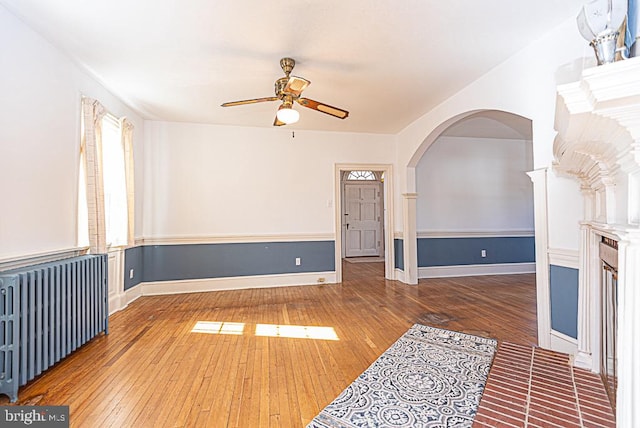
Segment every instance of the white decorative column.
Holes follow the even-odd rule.
[[[592,345],[595,339],[592,324],[592,320],[597,309],[597,296],[599,289],[599,272],[591,267],[598,262],[598,243],[589,222],[594,220],[595,214],[595,192],[589,186],[582,186],[581,191],[584,202],[584,220],[580,226],[579,274],[578,305],[578,350],[574,362],[575,366],[590,370],[594,366]]]
[[[585,219],[581,226],[579,312],[578,327],[578,353],[575,359],[576,365],[585,366],[596,372],[600,371],[600,304],[601,272],[598,245],[603,236],[618,241],[618,291],[617,347],[618,386],[616,411],[618,427],[640,427],[640,317],[640,56],[590,69],[584,71],[580,81],[558,87],[555,127],[558,132],[554,145],[554,168],[558,173],[571,176],[581,182],[585,204]]]
[[[418,283],[417,241],[417,220],[416,215],[417,193],[403,193],[403,227],[404,231],[403,238],[404,277],[405,283],[414,285]]]
[[[592,328],[592,321],[596,311],[594,298],[598,291],[597,287],[599,286],[598,277],[595,278],[595,283],[592,281],[591,272],[592,259],[594,252],[597,256],[597,243],[594,249],[592,231],[588,223],[581,223],[580,228],[579,279],[578,300],[578,335],[577,339],[578,343],[578,351],[574,361],[575,366],[586,369],[591,370],[594,365],[592,344],[593,340],[592,336],[594,332]]]
[[[533,183],[534,207],[535,245],[536,269],[536,290],[538,333],[538,343],[540,347],[546,348],[550,348],[551,340],[550,334],[551,328],[549,274],[548,241],[548,220],[547,197],[547,168],[542,168],[527,173]]]
[[[628,232],[619,243],[619,277],[618,337],[617,341],[619,353],[618,360],[617,422],[619,427],[640,427],[640,286],[640,230],[634,229]],[[621,282],[624,286],[620,287]]]

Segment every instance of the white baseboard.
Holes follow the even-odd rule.
[[[140,287],[133,287],[125,291],[123,300],[124,300],[123,308],[134,301],[138,298],[142,296],[142,288]]]
[[[404,283],[405,282],[404,280],[405,274],[404,276],[404,271],[396,267],[394,271],[395,279],[396,280]]]
[[[336,282],[336,275],[335,271],[330,271],[326,272],[300,273],[291,274],[215,278],[190,280],[148,282],[142,283],[136,288],[141,288],[141,295],[155,295],[189,293],[215,291],[288,286],[332,284]]]
[[[122,293],[109,297],[109,315],[112,315],[114,313],[126,308],[130,303],[134,301],[142,295],[142,288],[139,286],[135,286],[127,290]]]
[[[451,277],[468,276],[491,275],[516,274],[529,273],[535,273],[536,269],[535,263],[514,263],[492,264],[470,265],[447,266],[427,267],[418,267],[418,278],[428,278]]]
[[[574,358],[573,365],[576,367],[588,370],[594,372],[594,364],[592,355],[589,353],[578,351]]]
[[[557,331],[551,329],[550,334],[550,349],[554,351],[563,353],[571,355],[573,360],[575,361],[575,356],[578,352],[577,341],[578,340]]]
[[[122,299],[120,294],[114,294],[116,295],[109,296],[108,305],[109,315],[110,315],[122,309],[123,307],[121,303]]]

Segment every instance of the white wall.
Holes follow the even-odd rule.
[[[549,229],[548,242],[549,249],[572,250],[579,250],[580,236],[580,222],[583,218],[584,206],[582,195],[580,192],[580,183],[576,180],[564,177],[559,177],[555,174],[551,172],[548,176],[547,196],[549,209],[548,224]]]
[[[412,123],[398,135],[398,164],[400,168],[409,167],[400,172],[398,178],[400,189],[398,193],[415,191],[415,182],[412,170],[427,148],[446,127],[470,112],[482,110],[500,110],[517,114],[532,120],[534,168],[551,167],[553,141],[555,137],[554,122],[557,85],[578,79],[583,68],[595,66],[593,51],[579,34],[574,19],[570,19],[519,52],[455,95]],[[564,224],[576,224],[582,216],[581,206],[566,203],[555,198],[549,202],[549,216],[563,219],[550,225],[549,236],[563,235],[563,244],[577,250],[579,244],[579,229],[565,236]],[[396,216],[396,230],[404,230],[399,212]],[[555,176],[549,179],[549,186],[555,185]],[[567,200],[571,201],[575,199],[572,194]],[[566,186],[565,190],[573,191]]]
[[[281,128],[255,128],[149,121],[146,125],[146,179],[144,238],[215,237],[227,235],[257,236],[262,235],[290,235],[327,234],[329,240],[334,233],[334,164],[339,163],[392,163],[395,155],[395,137],[386,135],[323,132],[295,131],[295,139],[291,131]]]
[[[417,192],[417,232],[444,231],[533,231],[533,189],[531,179],[524,173],[532,168],[532,146],[530,141],[508,139],[452,137],[442,136],[432,145],[419,162],[416,168]]]
[[[2,203],[0,211],[0,260],[72,248],[76,246],[76,209],[80,130],[80,98],[83,94],[98,99],[115,115],[129,117],[134,124],[135,157],[142,158],[143,121],[70,59],[0,5],[0,192]],[[142,171],[135,177],[138,188],[142,187]],[[141,216],[136,222],[136,228],[141,227]],[[142,209],[141,198],[137,208]]]

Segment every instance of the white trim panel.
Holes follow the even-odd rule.
[[[457,231],[417,231],[417,238],[463,238],[486,237],[534,237],[535,234],[533,230],[461,230]]]
[[[244,243],[267,242],[287,242],[310,241],[335,241],[335,235],[331,233],[325,233],[321,234],[296,234],[248,235],[226,235],[204,236],[172,236],[145,238],[137,241],[138,245],[163,245],[186,244],[205,244],[228,243]]]
[[[514,263],[492,264],[470,265],[447,266],[427,267],[419,267],[418,272],[419,278],[429,278],[452,277],[469,276],[492,275],[536,273],[536,266],[534,262],[529,263]]]
[[[0,258],[0,271],[16,269],[37,264],[50,262],[78,256],[82,255],[87,253],[89,247],[76,247],[74,248],[62,249],[38,253],[27,254],[18,256],[13,256]]]
[[[315,285],[330,284],[336,283],[336,275],[334,271],[328,271],[326,272],[319,272],[294,274],[249,276],[172,281],[144,282],[139,285],[142,295],[153,295],[176,294],[215,291],[288,286]],[[324,282],[320,280],[324,278]]]
[[[549,247],[548,252],[549,265],[552,265],[576,269],[579,269],[580,265],[579,250],[555,249]]]
[[[560,332],[556,331],[552,329],[550,332],[550,336],[551,348],[555,351],[564,353],[573,356],[577,353],[578,349],[577,339],[575,339]]]

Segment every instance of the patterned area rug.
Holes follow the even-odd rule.
[[[317,416],[309,423],[308,428],[399,427],[439,428],[444,427],[470,427],[476,413],[497,345],[496,340],[415,324]]]

